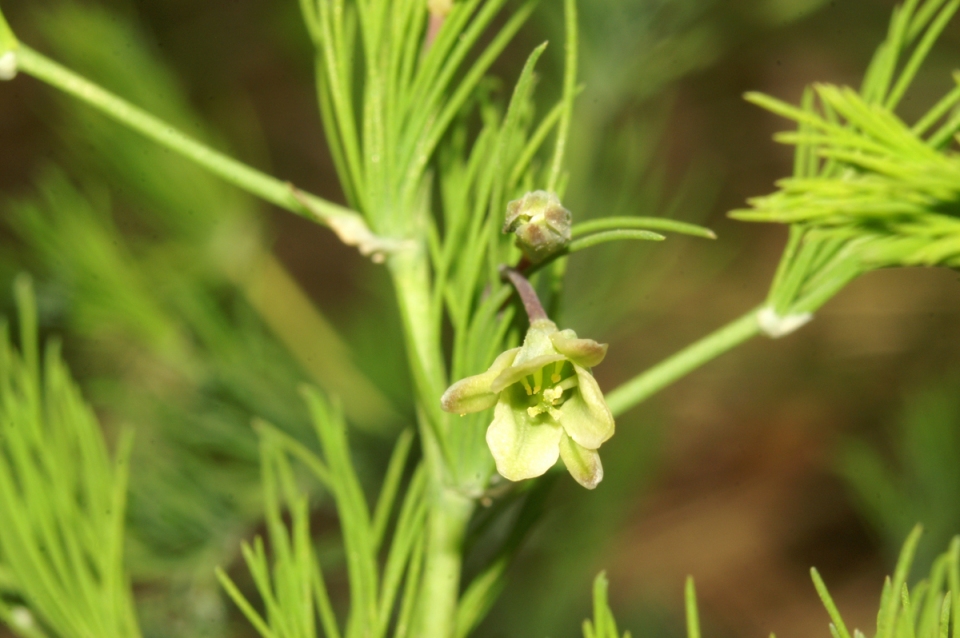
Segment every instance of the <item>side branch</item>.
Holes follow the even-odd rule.
[[[607,404],[614,416],[620,415],[709,361],[760,333],[760,326],[757,316],[760,309],[756,308],[730,323],[680,351],[625,383],[606,395]]]
[[[318,197],[297,191],[289,184],[257,170],[203,144],[156,117],[96,85],[21,43],[16,53],[17,69],[75,97],[157,143],[182,155],[230,183],[286,210],[329,226],[345,244],[356,246],[364,255],[377,255],[389,250],[390,244],[373,234],[362,217],[356,212]]]

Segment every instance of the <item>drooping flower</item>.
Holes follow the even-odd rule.
[[[594,489],[603,477],[603,470],[597,449],[614,434],[615,421],[589,368],[601,363],[608,346],[589,339],[579,339],[572,330],[560,331],[550,319],[539,319],[531,323],[522,346],[502,353],[487,371],[455,382],[444,394],[441,400],[443,410],[460,414],[480,411],[495,406],[494,417],[485,435],[500,474],[509,480],[517,481],[542,475],[561,458],[572,476],[585,488]]]

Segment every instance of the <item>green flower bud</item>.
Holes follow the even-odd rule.
[[[445,411],[462,414],[479,411],[495,406],[494,417],[485,437],[495,460],[498,472],[507,479],[517,481],[542,475],[561,458],[572,476],[585,488],[594,489],[604,476],[598,452],[599,446],[614,435],[615,421],[589,368],[601,363],[608,346],[589,339],[579,339],[572,330],[559,330],[553,322],[542,318],[532,323],[526,335],[523,346],[502,353],[486,372],[458,381],[444,393],[440,403]]]
[[[528,193],[518,200],[512,201],[508,204],[503,233],[512,232],[517,236],[517,245],[531,262],[538,263],[567,247],[571,239],[572,214],[564,208],[555,193],[539,190]]]

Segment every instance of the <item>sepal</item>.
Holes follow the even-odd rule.
[[[521,348],[514,348],[504,352],[497,357],[489,369],[483,373],[462,379],[448,388],[441,398],[441,406],[445,411],[460,414],[478,412],[494,406],[497,402],[499,391],[491,388],[494,381],[500,376],[502,372],[510,367]]]
[[[571,476],[586,489],[595,489],[602,480],[604,475],[601,461],[597,451],[585,448],[579,445],[564,433],[561,439],[559,447],[559,454]]]
[[[561,422],[568,435],[583,447],[595,450],[612,437],[615,431],[615,421],[595,380],[590,372],[579,366],[574,366],[578,379],[579,392],[574,393],[560,408],[562,416]]]
[[[585,368],[591,368],[601,363],[607,353],[608,345],[599,343],[591,339],[579,339],[573,330],[567,329],[550,335],[552,343],[556,350],[574,363]]]

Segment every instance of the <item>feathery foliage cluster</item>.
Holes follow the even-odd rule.
[[[474,375],[521,341],[531,304],[555,319],[562,315],[566,256],[615,240],[663,240],[660,230],[713,239],[711,230],[673,219],[616,215],[573,224],[569,245],[533,265],[501,230],[508,203],[535,189],[563,196],[570,178],[564,169],[578,90],[579,34],[576,1],[563,2],[564,70],[554,103],[544,110],[534,96],[545,43],[533,49],[507,95],[489,72],[533,13],[537,1],[300,0],[313,55],[319,113],[348,206],[323,200],[222,154],[170,75],[106,17],[69,5],[47,20],[47,35],[60,54],[127,101],[18,42],[0,13],[0,80],[30,74],[95,108],[69,115],[64,138],[72,157],[93,168],[76,179],[51,166],[38,177],[39,197],[11,203],[9,223],[51,285],[48,296],[70,306],[51,310],[89,349],[102,348],[107,369],[89,391],[124,420],[137,423],[152,445],[134,449],[124,433],[111,462],[98,424],[52,345],[40,372],[35,303],[25,279],[20,282],[21,355],[2,338],[0,399],[0,619],[22,636],[139,636],[128,574],[145,579],[178,571],[209,588],[215,579],[263,638],[388,636],[465,637],[478,627],[504,586],[509,565],[542,514],[553,476],[513,486],[497,475],[485,441],[490,409],[459,417],[442,411],[439,399],[450,382]],[[893,114],[934,42],[960,6],[960,0],[908,0],[895,14],[860,92],[822,84],[808,90],[799,109],[757,94],[750,99],[799,123],[799,130],[778,138],[797,147],[795,174],[735,218],[790,224],[790,239],[764,310],[754,311],[609,393],[610,410],[617,416],[679,377],[763,330],[774,337],[794,329],[855,277],[875,267],[960,264],[960,161],[949,145],[960,126],[960,89],[953,90],[911,127]],[[385,266],[395,287],[413,398],[386,392],[351,357],[343,342],[275,258],[250,200],[215,178],[330,228],[344,242]],[[935,563],[930,580],[910,590],[906,583],[918,533],[911,535],[881,601],[877,638],[949,638],[957,638],[960,540]],[[413,454],[414,427],[398,434],[379,481],[369,480],[347,440],[348,423],[376,436],[396,436],[398,422],[416,419],[421,454]],[[337,597],[311,515],[329,496],[338,512],[349,601]],[[585,638],[619,638],[602,573],[594,583],[594,619],[583,626]],[[121,228],[111,190],[116,183],[135,194],[134,232]],[[833,638],[851,638],[816,571],[813,579],[831,617]],[[229,564],[238,546],[254,585],[244,592],[243,576],[213,566]],[[693,581],[687,585],[688,638],[700,638]],[[91,42],[129,49],[138,63],[126,67]],[[515,298],[504,268],[532,287]],[[241,543],[263,513],[265,536]],[[104,116],[161,145],[152,150]],[[127,534],[132,546],[128,569],[122,552]],[[198,174],[169,150],[210,172]],[[467,579],[462,564],[480,554]],[[126,472],[133,462],[128,511]],[[553,374],[560,399],[560,363]]]
[[[790,239],[767,301],[779,317],[801,316],[814,311],[856,277],[872,269],[895,266],[933,265],[956,266],[960,263],[960,220],[956,219],[960,192],[957,187],[960,157],[948,147],[960,125],[960,119],[953,111],[960,101],[960,89],[952,90],[911,127],[894,114],[928,53],[960,5],[956,2],[911,0],[895,10],[888,37],[875,54],[859,91],[821,83],[807,90],[799,109],[755,92],[747,95],[748,99],[799,124],[798,132],[777,135],[779,141],[797,146],[793,176],[779,181],[779,192],[750,200],[753,209],[733,211],[731,217],[749,221],[769,221],[790,224]]]
[[[948,549],[934,561],[929,576],[910,587],[909,578],[922,531],[918,524],[912,531],[903,545],[892,577],[886,577],[882,589],[874,638],[949,638],[957,636],[960,631],[956,610],[960,601],[960,536],[954,537]],[[583,622],[584,638],[621,638],[607,600],[607,581],[604,573],[600,573],[594,581],[594,619]],[[818,571],[812,567],[811,574],[813,584],[830,619],[829,631],[832,638],[862,638],[866,635],[859,628],[850,631]],[[699,615],[693,577],[688,577],[685,589],[687,638],[701,638]],[[623,638],[631,636],[628,631]]]
[[[129,429],[121,433],[114,459],[110,458],[96,417],[83,400],[60,355],[59,344],[53,342],[41,353],[38,343],[36,306],[30,280],[22,276],[17,282],[16,293],[20,314],[20,353],[10,343],[8,326],[4,324],[0,338],[0,469],[0,584],[0,620],[27,638],[46,636],[48,630],[59,636],[130,638],[140,635],[123,557],[127,480],[132,439]]]

